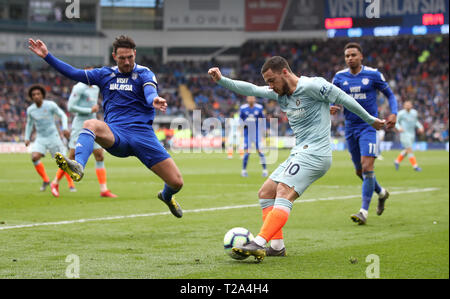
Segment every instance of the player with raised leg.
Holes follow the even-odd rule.
[[[420,172],[422,169],[418,165],[417,161],[413,152],[412,147],[416,137],[416,127],[421,135],[424,133],[424,129],[422,125],[418,120],[418,113],[413,107],[411,100],[405,100],[402,111],[399,111],[398,116],[396,127],[397,130],[400,134],[400,141],[404,149],[397,157],[394,163],[396,170],[398,170],[401,162],[405,156],[408,156],[410,162],[414,170]]]
[[[376,130],[369,125],[360,117],[348,109],[344,109],[345,123],[345,136],[357,176],[362,180],[362,204],[358,213],[351,215],[351,219],[360,225],[366,224],[368,216],[368,211],[374,190],[378,195],[377,215],[381,215],[385,207],[385,203],[389,196],[389,192],[379,184],[375,176],[374,167],[375,160],[378,154],[377,135]],[[391,114],[387,117],[386,124],[387,129],[393,128],[396,122],[397,106],[396,98],[382,74],[378,70],[362,65],[363,56],[361,46],[357,43],[348,43],[344,49],[345,61],[348,68],[336,73],[332,83],[351,96],[371,115],[375,117],[378,117],[377,91],[381,91],[388,99]]]
[[[158,96],[156,76],[148,68],[135,63],[136,51],[136,45],[130,37],[120,36],[114,40],[112,56],[118,65],[111,67],[105,67],[88,70],[74,68],[53,56],[42,41],[29,39],[29,49],[42,58],[55,69],[70,79],[90,85],[97,85],[101,90],[103,98],[104,121],[93,119],[86,120],[77,142],[75,152],[75,160],[71,160],[60,154],[56,155],[56,160],[59,167],[69,173],[74,180],[79,181],[83,177],[84,168],[96,142],[114,156],[121,157],[136,156],[145,166],[156,174],[165,182],[164,189],[158,193],[158,198],[168,206],[173,215],[179,218],[182,217],[182,209],[172,196],[183,187],[183,180],[180,172],[173,160],[158,140],[152,128],[155,110],[166,111],[167,105],[166,100]]]
[[[266,61],[261,70],[261,74],[268,86],[261,87],[247,82],[229,79],[223,76],[218,68],[211,68],[208,72],[212,79],[221,86],[244,96],[253,96],[276,100],[286,115],[296,138],[296,144],[287,160],[282,163],[270,176],[264,183],[258,193],[260,205],[263,211],[263,224],[259,233],[254,240],[244,246],[233,248],[234,253],[246,256],[253,255],[259,262],[266,256],[283,256],[286,252],[282,235],[282,230],[290,215],[295,200],[315,181],[324,175],[331,165],[332,157],[330,131],[331,125],[329,107],[330,103],[341,104],[358,115],[376,129],[382,128],[386,122],[370,115],[351,97],[324,79],[319,77],[310,78],[305,76],[297,77],[291,70],[286,60],[278,56],[274,56]],[[265,246],[271,240],[270,248]]]

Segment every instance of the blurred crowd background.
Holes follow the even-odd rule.
[[[251,82],[258,85],[265,85],[259,71],[266,58],[276,55],[286,57],[296,75],[325,77],[330,82],[336,72],[345,68],[343,49],[348,39],[329,39],[297,42],[291,41],[250,41],[241,46],[239,62],[222,62],[218,61],[198,62],[189,61],[161,63],[161,57],[145,56],[136,63],[149,67],[157,75],[159,94],[168,101],[167,116],[192,117],[192,113],[185,106],[177,88],[184,83],[192,94],[196,108],[201,110],[202,118],[215,117],[224,122],[238,111],[241,104],[245,103],[245,98],[235,94],[215,84],[206,73],[210,67],[218,66],[226,76]],[[418,140],[430,142],[448,142],[449,90],[449,42],[448,35],[427,36],[409,36],[390,38],[366,38],[358,39],[364,51],[364,65],[376,68],[382,72],[397,97],[399,110],[407,99],[412,100],[425,130],[425,135],[418,136]],[[30,85],[38,83],[44,85],[47,91],[47,99],[55,101],[70,116],[67,110],[67,102],[72,88],[75,82],[59,74],[45,64],[39,69],[32,69],[26,63],[6,62],[0,68],[0,141],[23,142],[26,119],[26,109],[31,103],[27,95],[27,90]],[[279,136],[292,136],[286,116],[274,101],[257,99],[265,108],[266,118],[278,118]],[[339,138],[344,135],[344,124],[343,113],[332,116],[332,136]],[[381,93],[378,98],[380,116],[384,118],[389,112],[389,104]],[[397,137],[393,130],[385,132],[385,140],[394,141]]]

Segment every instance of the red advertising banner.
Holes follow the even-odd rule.
[[[278,31],[288,2],[288,0],[246,0],[245,5],[245,31]]]

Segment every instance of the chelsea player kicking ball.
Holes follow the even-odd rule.
[[[224,248],[226,253],[234,259],[241,260],[245,259],[249,256],[241,256],[236,254],[232,252],[232,248],[234,247],[241,246],[253,240],[255,238],[254,237],[250,231],[244,228],[240,227],[235,227],[230,230],[225,234],[224,239]]]

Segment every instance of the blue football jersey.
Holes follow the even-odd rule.
[[[390,90],[389,86],[384,77],[378,70],[367,66],[363,66],[359,74],[353,75],[348,68],[336,73],[333,79],[333,84],[337,86],[342,90],[351,96],[371,115],[378,118],[377,91],[387,94]],[[361,125],[368,126],[368,124],[355,114],[344,108],[345,123],[347,128]]]
[[[256,134],[261,133],[259,132],[258,119],[260,118],[264,118],[264,114],[263,111],[264,109],[262,105],[260,104],[255,103],[253,107],[251,107],[247,104],[241,105],[240,110],[240,117],[243,121],[246,126],[244,128],[244,134],[247,135],[248,131],[248,127],[253,125],[254,124],[256,130]]]
[[[157,81],[155,75],[149,68],[135,64],[132,72],[128,73],[121,73],[117,66],[111,67],[103,67],[85,71],[87,79],[89,85],[98,85],[103,95],[104,122],[114,124],[130,124],[134,123],[151,124],[154,118],[155,112],[152,103],[147,103],[144,93],[144,86],[149,84],[157,90]]]

